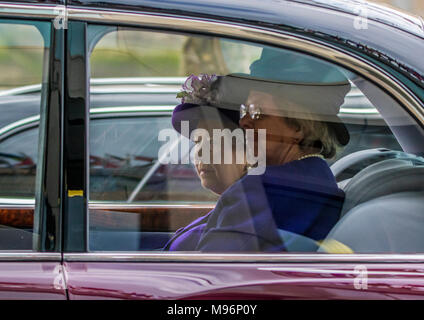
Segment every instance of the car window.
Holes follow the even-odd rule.
[[[127,116],[115,113],[98,118],[92,117],[90,129],[90,145],[92,146],[90,156],[90,198],[93,200],[131,202],[145,201],[161,203],[171,201],[187,202],[200,201],[214,201],[216,197],[202,190],[200,183],[191,165],[164,165],[158,162],[157,156],[161,145],[157,138],[157,133],[162,130],[171,128],[170,116],[165,114],[150,115],[138,114]],[[197,194],[193,190],[198,190]]]
[[[50,23],[45,22],[17,21],[0,19],[0,106],[1,110],[0,125],[0,250],[33,250],[33,238],[34,214],[37,180],[40,176],[38,164],[42,153],[38,151],[43,149],[43,138],[40,134],[39,123],[44,116],[47,82],[50,39]]]
[[[88,32],[94,40],[90,41],[90,176],[89,199],[90,250],[134,251],[257,252],[334,252],[336,246],[347,252],[397,252],[424,247],[424,240],[418,232],[409,238],[400,240],[407,227],[418,224],[422,216],[407,217],[403,228],[397,222],[405,208],[423,208],[420,184],[416,179],[423,170],[422,130],[399,104],[378,87],[356,74],[330,62],[307,54],[238,40],[128,28],[89,25]],[[370,229],[368,238],[360,236],[364,222]],[[392,204],[388,211],[385,198]]]

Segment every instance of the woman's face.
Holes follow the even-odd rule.
[[[249,114],[245,115],[239,122],[240,126],[244,129],[252,129],[256,131],[259,129],[266,129],[266,161],[267,165],[280,165],[290,161],[298,159],[300,155],[299,143],[303,137],[302,132],[289,126],[283,116],[278,116],[279,112],[279,108],[274,101],[272,95],[257,91],[251,91],[246,102],[246,106],[253,104],[260,107],[261,115],[258,119],[251,119]],[[255,149],[258,144],[257,135],[255,133]]]
[[[213,138],[212,129],[221,129],[222,125],[213,121],[205,122],[203,121],[199,123],[198,128],[202,128],[207,130],[211,139],[208,140],[199,138],[195,140],[195,155],[200,151],[200,155],[203,150],[202,148],[205,143],[210,143],[210,163],[207,164],[198,159],[195,160],[195,165],[197,173],[201,181],[203,187],[217,194],[222,194],[225,190],[242,177],[245,173],[246,164],[237,164],[236,160],[235,143],[232,152],[232,164],[224,164],[224,142],[221,140],[221,161],[218,163],[213,163]]]

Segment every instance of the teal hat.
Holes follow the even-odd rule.
[[[341,83],[346,84],[350,84],[343,70],[336,66],[323,60],[295,52],[282,49],[264,48],[262,52],[261,57],[250,65],[250,76],[263,79],[279,81],[288,83],[305,84],[328,84],[328,85]]]
[[[246,101],[250,91],[258,91],[271,94],[279,106],[274,110],[267,110],[267,114],[289,117],[309,119],[324,122],[332,129],[340,144],[345,146],[349,141],[349,132],[338,116],[346,95],[351,89],[350,83],[343,69],[319,59],[295,52],[281,49],[264,48],[260,58],[252,63],[250,67],[250,74],[231,74],[222,78],[218,92],[218,99],[221,105],[231,106],[233,108],[239,108],[239,101]]]

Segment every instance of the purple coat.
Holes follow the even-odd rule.
[[[178,230],[162,250],[173,251],[209,251],[222,252],[255,251],[266,252],[285,251],[285,247],[278,230],[284,230],[316,240],[323,240],[339,218],[344,199],[344,192],[339,188],[329,167],[325,161],[316,157],[312,157],[301,160],[293,161],[280,166],[269,166],[263,175],[246,175],[227,189],[220,197],[215,208],[206,215],[194,221],[187,226]]]

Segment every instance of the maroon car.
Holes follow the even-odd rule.
[[[424,50],[424,23],[422,19],[372,3],[321,0],[243,1],[54,0],[50,1],[29,0],[18,2],[0,2],[0,206],[0,299],[390,299],[424,299],[424,67],[421,54]],[[174,251],[163,250],[175,232],[214,209],[219,196],[203,187],[189,158],[194,143],[181,136],[166,152],[178,151],[178,163],[164,162],[160,154],[166,140],[160,138],[161,132],[172,132],[171,114],[180,101],[175,97],[190,74],[249,74],[253,62],[259,59],[265,47],[295,58],[300,64],[311,59],[341,71],[350,87],[338,114],[350,136],[349,143],[326,161],[345,196],[338,220],[324,238],[316,239],[285,229],[277,229],[282,244],[296,239],[296,245],[277,252],[256,250]]]

